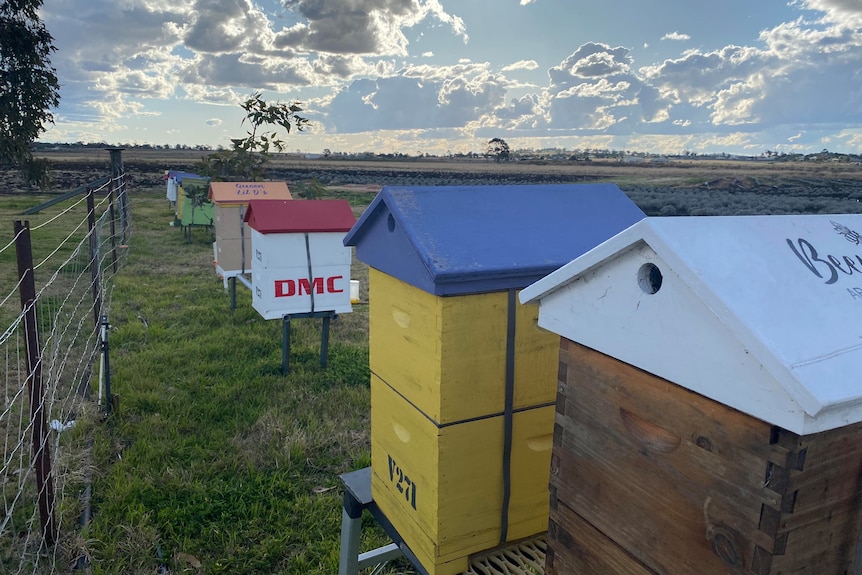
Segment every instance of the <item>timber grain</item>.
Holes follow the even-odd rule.
[[[700,575],[705,573],[769,575],[792,574],[844,575],[853,571],[858,535],[862,526],[862,423],[802,437],[751,417],[626,364],[563,338],[561,342],[558,397],[550,482],[551,500],[546,573]]]

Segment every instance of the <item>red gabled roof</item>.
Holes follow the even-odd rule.
[[[244,218],[250,227],[263,234],[276,233],[325,232],[348,232],[357,221],[348,202],[343,200],[250,200]]]

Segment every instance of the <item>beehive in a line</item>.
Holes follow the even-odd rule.
[[[558,338],[537,328],[537,306],[518,306],[516,292],[644,217],[643,213],[613,184],[592,185],[407,187],[384,187],[345,239],[345,245],[356,246],[356,257],[369,265],[370,366],[372,373],[372,493],[375,501],[431,575],[448,575],[466,570],[469,555],[547,530],[548,476],[556,385]]]
[[[166,185],[166,198],[175,208],[178,198],[178,189],[182,181],[185,177],[196,178],[200,178],[198,174],[174,170],[165,170],[164,178]]]
[[[862,384],[858,374],[862,361],[862,215],[812,215],[675,218],[652,218],[644,220],[521,292],[523,302],[540,302],[539,325],[561,335],[560,378],[551,475],[552,498],[546,572],[552,574],[575,573],[680,574],[724,573],[767,575],[790,573],[842,574],[856,572],[862,518]]]
[[[356,220],[349,203],[343,200],[250,200],[244,219],[252,231],[252,306],[265,319],[277,319],[292,314],[323,312],[347,313],[352,311],[350,300],[350,282],[351,250],[343,245],[344,236]]]
[[[211,182],[209,186],[209,199],[214,205],[214,227],[215,231],[214,254],[214,263],[217,275],[224,279],[251,272],[251,230],[245,227],[244,218],[249,200],[291,200],[291,194],[285,182]]]
[[[201,225],[206,226],[214,225],[214,205],[207,198],[210,177],[194,177],[187,175],[179,181],[177,189],[176,218],[181,226]],[[193,201],[195,196],[202,200],[198,202]]]

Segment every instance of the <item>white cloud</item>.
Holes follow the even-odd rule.
[[[345,9],[343,0],[284,0],[283,5],[297,13],[307,21],[279,32],[276,45],[293,48],[301,52],[317,51],[326,53],[407,56],[409,43],[403,32],[403,28],[411,28],[427,18],[432,18],[448,26],[455,35],[467,41],[466,27],[461,19],[446,12],[437,0],[427,0],[423,3],[400,0],[351,0],[349,11]]]
[[[398,71],[396,75],[383,78],[358,80],[339,90],[331,100],[324,122],[328,132],[347,132],[377,129],[430,129],[456,127],[480,117],[493,115],[495,109],[503,105],[508,82],[504,77],[489,73],[487,64],[468,63],[449,67],[422,65],[411,66]]]
[[[243,49],[249,49],[262,43],[271,38],[266,16],[252,5],[249,0],[197,0],[189,14],[191,23],[184,28],[184,43],[187,48],[199,52],[218,54],[227,53]]]
[[[862,4],[857,0],[795,0],[795,3],[809,9],[824,12],[822,20],[857,28],[862,26]]]
[[[661,37],[661,40],[682,41],[689,40],[691,39],[690,35],[682,33],[676,31],[671,33],[668,33]]]
[[[534,60],[520,60],[520,61],[510,64],[501,68],[501,71],[505,72],[517,70],[533,70],[539,67],[538,63]]]
[[[627,73],[630,68],[631,60],[627,49],[620,47],[612,48],[606,44],[596,43],[587,43],[580,47],[558,66],[551,68],[549,72],[552,88],[557,87],[562,90],[574,83],[578,83],[587,78],[593,78],[605,76],[614,73]]]

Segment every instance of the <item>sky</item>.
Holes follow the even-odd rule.
[[[258,91],[268,103],[299,102],[310,127],[284,136],[287,151],[442,155],[485,151],[491,138],[503,138],[513,150],[558,148],[623,150],[666,154],[719,153],[758,155],[765,153],[862,152],[862,1],[858,0],[623,0],[586,2],[579,0],[86,0],[45,0],[40,14],[58,49],[51,57],[61,85],[61,103],[40,141],[230,147],[230,139],[247,135],[241,103]]]

